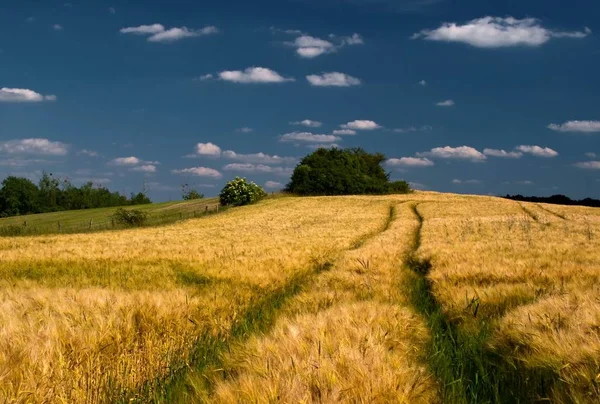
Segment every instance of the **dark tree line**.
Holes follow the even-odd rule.
[[[548,197],[536,197],[534,196],[530,197],[519,195],[506,195],[504,198],[519,201],[530,202],[543,203],[563,205],[574,205],[592,207],[600,207],[600,200],[589,198],[578,200],[573,200],[568,197],[564,195],[555,195]]]
[[[128,197],[117,192],[112,192],[103,186],[94,186],[93,182],[88,182],[79,187],[74,186],[68,179],[58,179],[49,174],[44,172],[37,185],[27,178],[9,176],[2,181],[0,191],[0,217],[14,216],[27,214],[107,207],[146,204],[152,202],[143,192],[133,193]]]

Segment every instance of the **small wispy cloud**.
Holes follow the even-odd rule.
[[[335,135],[341,136],[350,135],[350,136],[358,134],[357,133],[357,131],[352,129],[335,129],[337,130],[333,130],[332,134]]]
[[[176,27],[167,29],[161,24],[153,24],[149,25],[143,25],[135,27],[128,27],[120,29],[120,33],[125,34],[131,34],[135,35],[148,36],[147,40],[150,42],[171,43],[186,38],[198,37],[210,35],[218,33],[220,31],[214,26],[209,26],[199,29],[190,29],[186,27]]]
[[[482,181],[480,180],[472,179],[468,180],[454,179],[451,181],[453,184],[457,184],[478,185],[482,183]]]
[[[30,102],[55,101],[58,99],[55,95],[43,95],[32,90],[27,89],[11,88],[5,88],[0,88],[0,102]]]
[[[306,120],[290,122],[291,125],[301,125],[307,127],[313,128],[317,128],[322,126],[322,122],[305,119]]]
[[[238,70],[230,71],[223,71],[219,73],[219,78],[222,80],[237,83],[247,84],[256,83],[260,84],[281,83],[295,81],[295,78],[288,78],[284,77],[275,71],[268,68],[260,67],[250,67],[242,71]]]
[[[399,159],[395,158],[391,158],[386,161],[386,165],[393,167],[427,167],[434,166],[435,163],[427,158],[409,157],[403,157]]]
[[[95,151],[87,149],[78,150],[76,154],[79,156],[96,157],[97,157],[100,155]]]
[[[448,99],[450,100],[441,101],[435,104],[438,106],[441,107],[451,107],[455,105],[455,103],[452,99]]]
[[[329,36],[329,40],[327,40],[305,34],[302,34],[296,38],[293,42],[285,42],[286,45],[296,48],[296,54],[303,58],[314,58],[324,54],[333,53],[346,46],[360,45],[364,43],[364,39],[359,34],[355,33],[351,36],[339,37],[333,34]]]
[[[276,166],[271,166],[262,164],[242,163],[234,163],[225,165],[222,170],[228,171],[232,171],[248,173],[267,173],[286,176],[291,175],[293,168],[280,167]]]
[[[315,134],[308,132],[291,132],[280,136],[280,142],[298,142],[321,143],[333,143],[341,140],[341,138],[337,136],[332,135],[320,134]]]
[[[347,87],[356,86],[361,84],[361,80],[355,77],[353,77],[344,73],[336,72],[330,72],[319,75],[313,74],[305,77],[312,86],[327,87]]]
[[[432,126],[428,125],[424,125],[419,127],[413,126],[406,127],[402,128],[396,128],[392,130],[392,132],[397,133],[404,133],[425,132],[430,132],[433,128]]]
[[[297,159],[294,157],[283,157],[276,155],[270,155],[262,152],[256,153],[245,154],[237,153],[231,150],[227,150],[222,152],[222,157],[228,159],[241,162],[248,163],[257,164],[274,165],[288,163],[294,163]]]
[[[114,14],[116,14],[116,9],[113,7],[109,7],[108,9],[109,13]]]
[[[69,148],[67,144],[57,141],[53,141],[43,138],[27,138],[25,139],[18,139],[6,141],[0,141],[0,153],[3,153],[11,155],[18,155],[22,154],[54,156],[63,156],[67,154]]]
[[[205,167],[190,167],[192,168],[177,169],[170,171],[174,174],[183,175],[191,175],[201,177],[221,178],[222,174],[218,171],[214,169]]]
[[[493,149],[487,148],[483,150],[483,154],[494,157],[504,158],[517,159],[522,157],[524,153],[517,151],[512,151],[508,152],[504,150],[498,149]]]
[[[472,147],[468,146],[453,147],[449,146],[440,147],[434,148],[427,152],[417,153],[417,156],[421,157],[425,157],[442,159],[446,159],[465,160],[473,162],[481,162],[485,161],[487,157],[476,149]]]
[[[530,154],[537,157],[552,158],[558,156],[558,152],[550,148],[546,147],[542,147],[535,145],[522,145],[515,148],[515,150],[525,153]]]
[[[555,131],[564,132],[594,133],[600,132],[600,121],[591,121],[589,120],[585,121],[581,121],[575,120],[573,121],[569,121],[562,124],[552,124],[548,125],[548,128]]]
[[[588,162],[583,162],[575,163],[574,166],[579,168],[591,170],[600,170],[600,161],[586,161]]]
[[[146,173],[154,173],[157,171],[157,167],[155,165],[147,164],[148,165],[143,165],[131,168],[130,171]]]
[[[382,126],[371,120],[355,120],[339,126],[343,129],[358,130],[363,130],[368,131],[378,129],[380,129]]]
[[[58,31],[62,31],[64,29],[62,25],[58,24],[53,24],[52,27],[53,30]]]
[[[243,127],[236,130],[237,132],[246,133],[250,133],[254,131],[254,129],[249,127]]]
[[[422,86],[427,86],[427,82],[426,80],[422,80],[417,83]]]

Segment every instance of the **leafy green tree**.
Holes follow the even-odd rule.
[[[142,192],[140,192],[136,194],[132,193],[131,195],[130,202],[131,205],[137,205],[148,204],[152,203],[150,199]]]
[[[203,199],[204,195],[193,189],[187,184],[183,184],[182,187],[182,196],[183,200],[190,200]]]
[[[385,156],[380,153],[370,154],[360,148],[346,149],[331,148],[327,149],[321,148],[303,158],[293,172],[290,183],[286,186],[286,191],[300,195],[335,195],[404,193],[410,190],[407,183],[403,181],[389,182],[389,176],[380,165],[385,161]]]
[[[39,192],[38,187],[29,179],[10,176],[3,180],[0,192],[0,214],[3,216],[9,216],[20,215],[39,212],[39,204],[38,206]]]
[[[59,195],[61,191],[59,187],[60,187],[60,181],[51,174],[44,171],[38,183],[39,193],[39,205],[42,212],[50,212],[59,210]]]

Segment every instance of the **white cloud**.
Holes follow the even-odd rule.
[[[381,128],[382,127],[375,122],[370,120],[354,120],[356,121],[352,121],[345,124],[340,125],[340,127],[344,129],[359,130],[373,130]]]
[[[285,78],[278,73],[270,69],[261,67],[251,67],[246,69],[243,71],[223,71],[219,73],[220,80],[223,80],[238,83],[279,83],[296,80],[292,78]]]
[[[333,135],[355,135],[357,134],[356,130],[348,129],[336,129],[338,130],[333,130]]]
[[[449,99],[450,100],[447,100],[436,103],[437,106],[442,107],[450,107],[455,105],[455,103],[453,100]]]
[[[422,85],[420,86],[425,86],[427,85],[427,81],[425,80],[421,80],[418,84]]]
[[[114,14],[116,14],[116,9],[113,7],[109,7],[108,9],[109,13]]]
[[[188,175],[192,175],[196,176],[203,177],[222,178],[222,174],[218,171],[214,169],[205,167],[194,167],[190,168],[172,170],[172,174]]]
[[[576,120],[574,121],[569,121],[562,124],[552,124],[548,125],[548,128],[555,131],[566,132],[572,132],[589,133],[600,132],[600,121],[580,121]]]
[[[522,157],[523,153],[521,152],[514,152],[516,151],[506,152],[505,150],[495,149],[491,149],[487,148],[483,150],[483,154],[494,157],[519,159],[518,158]]]
[[[143,25],[136,27],[129,27],[120,29],[120,33],[126,34],[145,35],[155,34],[160,33],[165,31],[165,27],[161,24],[153,24],[151,25]]]
[[[315,128],[322,126],[322,122],[309,120],[310,119],[306,119],[302,121],[290,122],[291,125],[300,125],[308,127]]]
[[[154,173],[158,170],[157,169],[155,165],[147,164],[148,165],[144,165],[136,167],[131,168],[130,170],[136,172],[150,173]]]
[[[47,160],[41,159],[21,159],[23,158],[16,159],[0,158],[0,166],[9,167],[23,167],[29,165],[36,164],[40,164],[46,166],[55,162]]]
[[[394,167],[424,167],[433,166],[436,164],[427,158],[407,157],[403,157],[399,159],[395,158],[388,159],[386,162],[386,165]]]
[[[319,134],[315,134],[308,132],[290,132],[292,133],[287,133],[281,136],[280,139],[281,142],[301,142],[324,143],[332,143],[337,141],[341,141],[340,137],[332,135]]]
[[[542,27],[539,20],[532,18],[518,19],[511,17],[492,17],[488,16],[470,21],[463,25],[455,23],[446,23],[434,30],[424,30],[412,36],[412,40],[421,38],[432,41],[455,42],[465,43],[479,48],[493,48],[517,46],[528,46],[533,47],[542,45],[554,37],[584,38],[592,32],[587,28],[582,32],[556,32]]]
[[[221,152],[221,151],[220,147],[212,143],[208,142],[209,143],[198,143],[196,146],[196,155],[211,156],[220,156]]]
[[[445,159],[468,160],[474,162],[481,162],[486,160],[486,156],[474,148],[467,146],[454,147],[446,146],[444,147],[439,147],[431,149],[429,152],[417,153],[418,156]]]
[[[205,81],[211,80],[215,77],[214,76],[213,74],[207,74],[196,77],[195,76],[194,80]]]
[[[252,154],[239,154],[231,150],[227,150],[222,153],[223,157],[231,160],[240,161],[245,163],[268,164],[275,164],[292,163],[298,160],[294,157],[282,157],[275,155],[269,155],[261,152]]]
[[[0,152],[8,154],[30,154],[37,155],[60,156],[65,156],[68,152],[68,145],[60,142],[52,141],[42,138],[29,138],[25,139],[19,139],[0,142]]]
[[[253,132],[253,129],[249,127],[243,127],[236,130],[239,132],[245,133],[249,133]]]
[[[167,29],[161,24],[153,24],[151,25],[143,25],[135,27],[128,27],[120,29],[120,33],[124,34],[145,35],[149,35],[147,40],[151,42],[157,42],[168,43],[177,41],[186,38],[203,36],[218,33],[219,31],[215,26],[207,26],[201,29],[197,30],[190,29],[186,27],[176,27]]]
[[[335,45],[328,41],[310,36],[304,35],[295,39],[295,41],[287,44],[296,47],[296,51],[298,55],[304,58],[313,58],[321,55],[325,53],[333,52],[337,51]]]
[[[424,132],[428,132],[434,129],[430,126],[428,125],[424,125],[419,127],[412,126],[404,128],[397,128],[392,130],[393,132],[398,133],[403,133]]]
[[[281,189],[285,186],[283,184],[275,181],[268,181],[265,183],[265,187],[271,189]]]
[[[576,163],[573,165],[579,168],[586,169],[600,170],[600,161],[589,161],[587,162],[582,162]]]
[[[223,170],[229,171],[233,171],[249,173],[270,173],[280,175],[289,175],[293,172],[292,168],[279,167],[275,167],[262,164],[238,163],[233,163],[227,165],[223,167]]]
[[[364,40],[359,34],[355,33],[351,36],[342,38],[342,43],[346,45],[357,45],[364,44]]]
[[[63,26],[59,24],[56,24],[52,25],[52,28],[57,31],[61,31],[63,30]]]
[[[33,102],[52,101],[56,101],[57,97],[53,95],[43,95],[36,92],[32,90],[27,89],[9,88],[3,87],[5,88],[0,88],[0,102]]]
[[[534,183],[533,181],[527,180],[524,180],[520,181],[516,181],[515,184],[522,185],[533,185]]]
[[[323,86],[346,87],[355,86],[361,84],[361,80],[346,74],[338,72],[331,72],[327,73],[324,73],[320,75],[310,75],[306,76],[307,79],[312,86]]]
[[[547,147],[543,148],[539,146],[535,145],[522,145],[515,148],[517,150],[521,152],[526,153],[533,155],[537,157],[545,157],[550,158],[558,156],[558,152],[554,150]]]
[[[454,184],[480,184],[483,183],[479,180],[471,179],[472,180],[467,180],[453,179],[452,182]]]
[[[589,152],[585,153],[585,156],[589,158],[595,158],[597,157],[596,153],[592,152]]]
[[[27,18],[26,19],[25,21],[29,23],[31,23],[35,22],[36,18],[32,16],[31,16]]]
[[[78,157],[79,156],[98,157],[98,153],[94,151],[86,149],[82,149],[77,152]]]
[[[136,157],[132,156],[129,157],[124,157],[116,158],[108,162],[109,165],[122,166],[133,166],[145,163],[140,159]]]

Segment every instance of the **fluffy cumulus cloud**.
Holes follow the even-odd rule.
[[[600,161],[586,161],[588,162],[583,162],[575,163],[574,165],[579,168],[586,169],[596,170],[600,170]]]
[[[157,171],[157,167],[154,165],[150,164],[147,164],[131,168],[131,171],[137,172],[148,173],[154,173]]]
[[[332,135],[320,134],[315,134],[308,132],[291,132],[280,136],[280,142],[297,142],[320,143],[332,143],[337,141],[341,141],[340,137]]]
[[[356,135],[357,133],[357,131],[352,129],[337,129],[332,131],[333,135],[343,136],[346,135]]]
[[[441,101],[435,104],[438,106],[441,107],[451,107],[455,105],[455,103],[453,100],[449,99],[450,100]]]
[[[296,48],[296,53],[300,56],[304,58],[313,58],[321,55],[325,53],[334,52],[336,51],[336,46],[332,43],[326,40],[321,39],[306,35],[301,36],[296,38],[294,42],[288,43]]]
[[[240,154],[230,150],[227,150],[222,152],[222,157],[232,160],[246,163],[263,164],[275,164],[294,163],[297,159],[294,157],[281,157],[276,155],[272,155],[266,154],[261,152],[252,154]]]
[[[322,126],[322,122],[306,119],[301,121],[290,122],[291,125],[300,125],[312,128],[316,128]]]
[[[548,128],[555,131],[564,132],[568,132],[591,133],[600,132],[600,121],[580,121],[576,120],[574,121],[569,121],[562,124],[552,124],[548,125]]]
[[[171,43],[185,38],[205,36],[218,33],[219,31],[215,26],[207,26],[201,29],[196,30],[185,27],[176,27],[168,29],[161,24],[153,24],[151,25],[143,25],[135,27],[128,27],[120,29],[120,33],[125,34],[141,35],[148,36],[148,41],[152,42]]]
[[[474,162],[481,162],[486,160],[486,156],[474,148],[467,146],[454,147],[448,146],[443,147],[432,148],[429,152],[417,153],[418,157],[426,157],[443,159],[447,159],[466,160]]]
[[[270,69],[262,67],[250,67],[242,71],[223,71],[219,73],[219,77],[221,80],[244,84],[253,83],[281,83],[295,80],[296,79],[283,77],[278,73]]]
[[[63,143],[42,138],[28,138],[26,139],[19,139],[0,142],[0,153],[12,155],[28,155],[65,156],[68,152],[68,145]]]
[[[332,53],[345,46],[359,45],[364,43],[363,39],[359,34],[355,33],[352,36],[342,37],[341,38],[335,35],[330,35],[330,40],[326,40],[308,35],[302,34],[296,38],[293,42],[286,42],[286,44],[295,48],[298,55],[303,58],[314,58],[328,53]]]
[[[427,158],[411,157],[403,157],[399,159],[395,158],[388,159],[385,164],[392,167],[424,167],[435,166],[434,162]]]
[[[340,125],[340,127],[344,129],[357,130],[367,130],[367,131],[381,128],[381,126],[375,122],[370,120],[354,120],[356,121],[352,121],[345,124]]]
[[[221,148],[218,146],[212,143],[208,142],[209,143],[198,143],[196,146],[196,155],[201,156],[213,156],[217,157],[221,155]]]
[[[542,147],[535,145],[522,145],[515,148],[515,150],[525,153],[530,154],[537,157],[541,157],[550,158],[558,156],[558,152],[550,148],[546,147]]]
[[[0,102],[33,102],[52,101],[56,101],[57,97],[54,95],[43,95],[32,90],[27,89],[11,88],[0,88]]]
[[[481,48],[495,48],[517,46],[525,46],[534,47],[543,45],[552,38],[584,38],[592,32],[587,28],[583,31],[567,32],[553,31],[542,26],[539,20],[532,18],[517,19],[512,17],[493,17],[489,16],[472,20],[464,24],[452,23],[446,23],[436,29],[430,30],[423,30],[412,37],[414,39],[423,39],[433,41],[458,42]]]
[[[129,156],[131,157],[122,157],[116,158],[108,162],[109,165],[122,166],[134,166],[139,164],[143,164],[142,160],[134,156]]]
[[[483,154],[487,156],[503,158],[509,158],[516,159],[522,157],[523,153],[518,151],[512,151],[508,152],[504,150],[498,149],[491,149],[487,148],[483,150]]]
[[[361,80],[357,78],[351,76],[344,73],[336,72],[329,72],[318,75],[314,75],[316,74],[306,76],[309,83],[313,86],[328,87],[328,86],[337,87],[345,87],[356,86],[361,84]]]
[[[218,171],[214,169],[205,167],[193,167],[189,168],[171,170],[173,174],[186,175],[191,175],[201,177],[221,178],[222,174]]]
[[[262,164],[240,163],[234,163],[223,166],[223,170],[230,171],[249,173],[270,173],[280,175],[289,175],[293,172],[293,168],[279,167],[275,167]]]
[[[264,184],[265,188],[272,189],[281,189],[285,186],[282,183],[274,181],[268,181]]]

